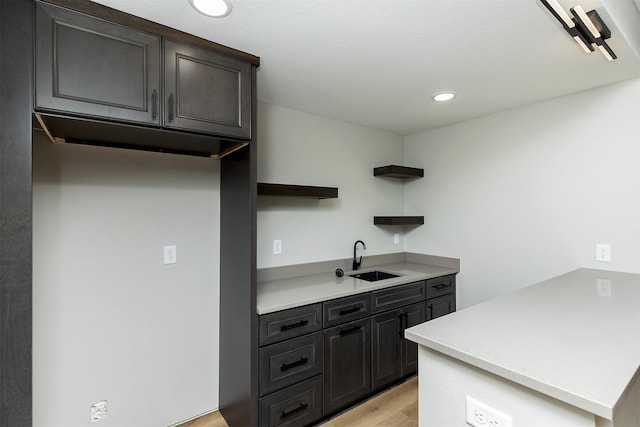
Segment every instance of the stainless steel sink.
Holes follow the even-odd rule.
[[[352,277],[367,281],[372,282],[388,279],[392,278],[399,277],[399,275],[383,271],[377,270],[370,271],[359,273],[349,274],[350,277]]]

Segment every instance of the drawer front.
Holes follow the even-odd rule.
[[[450,313],[456,311],[456,305],[455,294],[449,294],[439,297],[430,299],[426,301],[427,307],[427,320],[431,320],[445,315]]]
[[[381,290],[372,292],[372,311],[375,313],[397,308],[410,304],[416,303],[425,300],[425,281],[420,281],[409,284],[396,286],[391,288]]]
[[[324,328],[359,319],[370,315],[371,311],[371,301],[369,293],[365,293],[353,296],[341,298],[329,301],[323,304],[323,320]]]
[[[451,275],[427,280],[426,284],[427,288],[427,298],[431,298],[455,292],[455,275]]]
[[[322,376],[314,378],[287,388],[260,399],[259,408],[259,425],[272,427],[279,426],[297,426],[308,425],[313,423],[322,417]]]
[[[322,331],[313,334],[271,345],[260,349],[260,378],[259,389],[262,396],[300,381],[322,373]]]
[[[259,317],[259,324],[260,334],[259,339],[260,345],[266,345],[320,330],[322,327],[322,320],[321,316],[322,308],[322,303],[310,305],[263,315]]]

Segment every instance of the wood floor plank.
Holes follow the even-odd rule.
[[[418,378],[414,377],[397,386],[374,397],[349,410],[334,417],[322,423],[319,427],[418,427]],[[216,411],[177,426],[179,427],[229,427],[220,412]]]
[[[365,427],[395,425],[390,423],[397,421],[403,426],[408,424],[401,424],[408,419],[411,426],[418,426],[417,402],[418,400],[417,383],[417,377],[415,377],[337,416],[326,423],[320,425],[323,427]],[[416,410],[412,410],[412,405],[416,405]],[[393,417],[399,414],[398,419]],[[408,414],[402,411],[407,410]]]

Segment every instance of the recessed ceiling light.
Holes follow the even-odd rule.
[[[451,91],[447,91],[445,92],[441,92],[433,96],[432,99],[437,102],[443,102],[451,100],[456,96],[456,93]]]
[[[212,17],[223,17],[229,15],[232,9],[231,3],[226,0],[189,0],[192,6],[199,12],[207,16]]]

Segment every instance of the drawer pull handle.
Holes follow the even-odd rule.
[[[282,330],[280,331],[285,331],[296,328],[305,326],[308,324],[308,320],[299,320],[301,321],[295,323],[282,325],[280,329]]]
[[[294,362],[288,364],[284,363],[281,366],[281,371],[286,371],[295,367],[303,365],[307,363],[309,359],[305,357],[301,357],[300,359]]]
[[[348,309],[342,309],[339,311],[339,315],[344,315],[354,313],[359,311],[364,307],[361,305],[357,306],[355,306]]]
[[[357,331],[361,329],[363,327],[359,325],[353,325],[346,328],[340,330],[340,336],[346,335]]]
[[[437,284],[439,285],[434,285],[434,287],[437,291],[438,290],[444,289],[449,287],[449,285],[447,284]]]
[[[305,403],[300,403],[299,406],[289,411],[282,411],[280,417],[281,419],[285,419],[290,417],[300,412],[305,410],[309,405]]]

